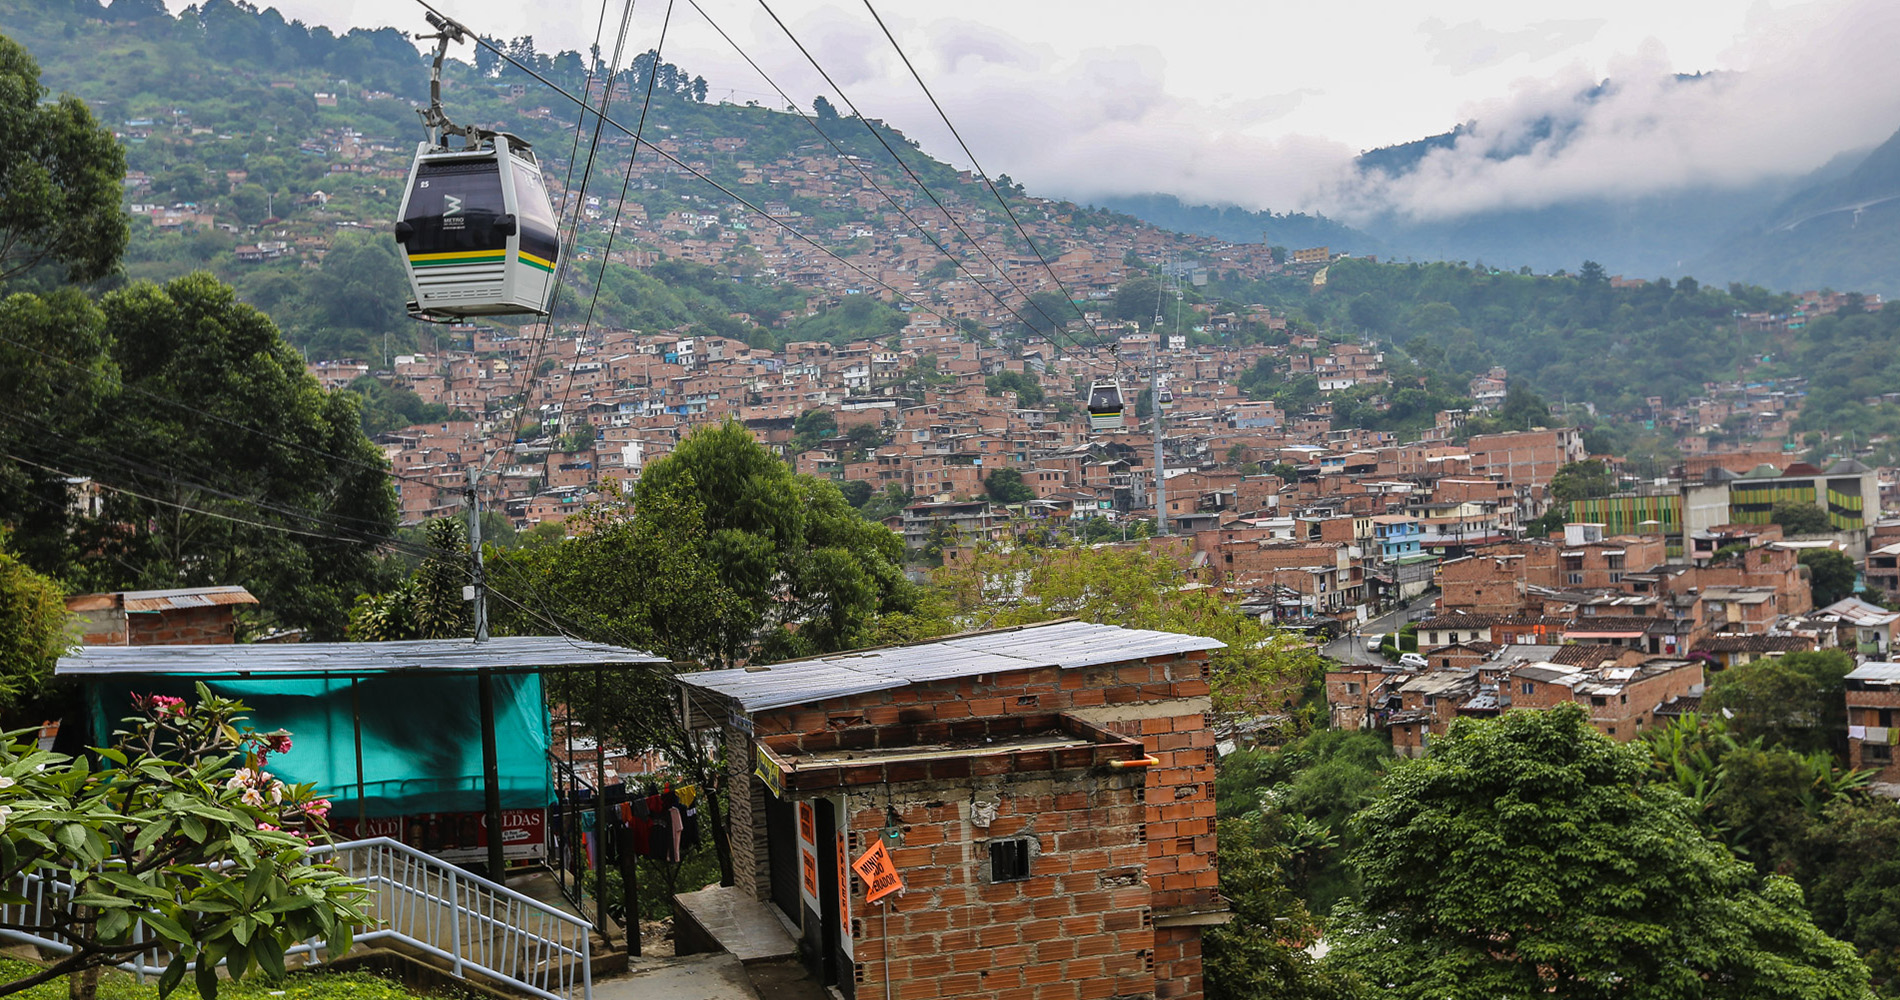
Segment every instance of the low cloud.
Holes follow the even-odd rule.
[[[1578,68],[1549,79],[1523,82],[1510,97],[1470,109],[1470,126],[1451,148],[1436,150],[1399,175],[1349,173],[1312,196],[1312,202],[1351,220],[1389,213],[1416,220],[1451,218],[1488,210],[1534,208],[1578,199],[1640,195],[1699,187],[1734,188],[1772,177],[1797,176],[1813,170],[1840,153],[1877,144],[1900,128],[1900,63],[1890,55],[1900,46],[1900,12],[1884,0],[1854,0],[1757,16],[1747,39],[1731,55],[1735,70],[1680,79],[1660,49],[1652,46],[1611,66],[1606,83]]]

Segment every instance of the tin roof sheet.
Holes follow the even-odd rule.
[[[948,679],[1049,666],[1070,669],[1225,647],[1215,639],[1070,621],[957,636],[932,642],[835,654],[754,668],[676,674],[681,684],[730,697],[746,713]]]
[[[479,643],[466,639],[375,642],[191,645],[84,646],[57,661],[56,675],[85,677],[124,674],[322,676],[366,675],[399,671],[466,673],[484,669],[513,672],[595,666],[670,665],[669,659],[633,649],[547,636],[498,637]]]

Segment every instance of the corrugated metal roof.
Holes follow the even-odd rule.
[[[219,586],[187,589],[140,591],[129,591],[122,594],[123,606],[128,611],[159,611],[185,608],[260,603],[243,586]]]
[[[1048,666],[1070,669],[1225,647],[1220,641],[1201,637],[1078,622],[1058,623],[964,635],[927,643],[846,653],[778,664],[762,669],[740,669],[678,674],[681,683],[732,698],[748,713],[946,679]]]
[[[1861,665],[1846,675],[1845,679],[1852,680],[1900,683],[1900,663],[1884,662],[1869,662]]]
[[[470,639],[284,644],[85,646],[58,661],[55,674],[80,677],[125,674],[324,676],[365,675],[399,671],[466,673],[482,669],[521,672],[539,668],[672,664],[667,658],[633,649],[572,640],[563,637],[517,636],[497,637],[479,644]]]

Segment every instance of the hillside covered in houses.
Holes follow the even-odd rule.
[[[801,940],[775,959],[842,990],[907,983],[926,996],[1435,998],[1469,977],[1491,996],[1593,995],[1640,972],[1681,996],[1844,998],[1895,990],[1900,784],[1894,642],[1900,642],[1900,307],[1849,289],[1771,289],[1610,274],[1587,258],[1552,274],[1293,246],[1256,241],[1179,233],[958,168],[826,99],[766,108],[650,51],[606,80],[590,55],[499,39],[447,72],[455,114],[531,140],[563,226],[564,264],[548,319],[418,324],[391,224],[416,145],[428,63],[399,32],[312,28],[251,4],[0,0],[0,28],[40,60],[47,102],[105,143],[126,240],[89,272],[59,256],[7,275],[0,336],[0,582],[39,631],[6,633],[0,704],[26,724],[77,713],[78,688],[143,645],[210,644],[310,680],[303,657],[334,657],[352,672],[305,746],[344,761],[343,718],[362,727],[357,687],[409,669],[388,649],[428,649],[468,676],[456,696],[370,698],[372,718],[412,702],[477,719],[469,637],[489,628],[524,658],[505,684],[527,777],[507,801],[517,855],[473,835],[503,799],[475,800],[481,730],[435,740],[450,782],[429,811],[340,764],[257,823],[337,809],[336,831],[384,831],[438,863],[480,864],[503,885],[539,866],[605,954],[628,917],[666,918],[675,945],[707,892],[777,909]],[[914,877],[910,910],[872,930],[868,876],[839,870],[875,843]],[[141,733],[237,709],[208,697],[141,694]],[[269,795],[263,764],[290,736],[236,729],[247,768],[214,796]],[[645,140],[576,110],[550,83],[585,97]],[[341,902],[321,930],[357,927]]]

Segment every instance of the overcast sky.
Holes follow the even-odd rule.
[[[1150,191],[1276,210],[1317,209],[1348,217],[1387,209],[1428,216],[1549,202],[1582,195],[1745,183],[1765,175],[1805,173],[1838,153],[1883,142],[1900,124],[1900,3],[1887,0],[1597,0],[1589,4],[1488,0],[1273,2],[1258,0],[1183,0],[1167,5],[1105,0],[873,0],[986,169],[1010,174],[1038,194],[1078,197]],[[944,160],[967,165],[860,0],[774,0],[774,7],[864,113],[891,121]],[[484,35],[533,35],[541,49],[585,49],[594,42],[600,0],[437,0],[442,9]],[[665,58],[709,79],[711,98],[782,104],[686,0],[676,0]],[[697,0],[774,78],[804,105],[821,92],[844,107],[754,0]],[[1346,172],[1359,150],[1420,138],[1475,119],[1479,131],[1405,179],[1367,179]],[[422,28],[421,9],[406,0],[276,0],[285,15],[341,30],[354,25]],[[638,0],[629,47],[642,51],[656,45],[664,2]],[[1525,141],[1523,124],[1547,116],[1571,126],[1562,146]],[[1576,95],[1606,77],[1618,83],[1613,95],[1586,105]],[[1691,85],[1672,85],[1673,73],[1717,72]]]

